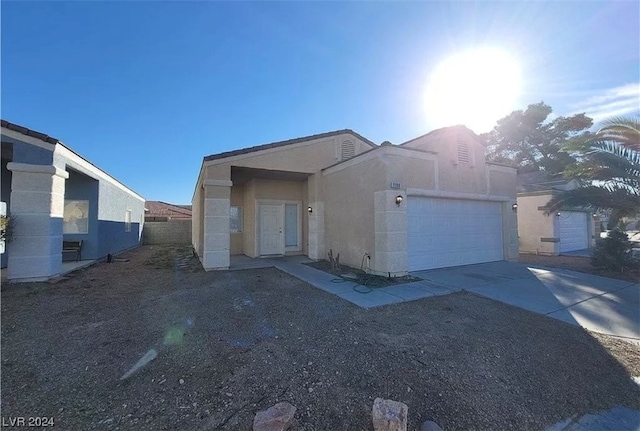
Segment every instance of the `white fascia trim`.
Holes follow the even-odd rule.
[[[59,154],[75,163],[88,173],[103,180],[129,194],[143,202],[145,202],[145,198],[135,192],[111,176],[94,165],[71,150],[61,144],[56,146],[53,154]]]
[[[209,186],[228,187],[232,187],[233,184],[231,180],[223,180],[209,179],[205,179],[203,182],[203,187]]]
[[[335,138],[341,135],[337,135],[331,138],[327,138],[316,140],[306,141],[294,144],[284,145],[277,147],[254,151],[247,153],[209,161],[205,161],[202,168],[216,165],[254,157],[282,151],[293,148],[298,148],[326,142],[335,142]]]
[[[62,169],[57,168],[51,165],[39,165],[22,163],[12,162],[7,163],[7,169],[11,171],[22,172],[36,173],[43,174],[48,174],[54,176],[59,176],[65,179],[69,178],[69,173]]]
[[[508,202],[513,200],[513,198],[506,196],[501,196],[482,194],[468,193],[454,192],[435,190],[408,188],[405,193],[409,196],[423,197],[444,198],[454,199],[475,200],[485,201]]]
[[[385,155],[393,155],[408,158],[415,158],[437,162],[437,158],[436,154],[428,153],[418,150],[396,146],[379,146],[365,154],[359,156],[357,155],[351,159],[323,170],[323,175],[328,175],[359,164],[366,161]]]
[[[517,169],[515,168],[499,165],[492,164],[490,163],[486,163],[487,168],[489,171],[493,171],[507,173],[511,173],[515,174],[517,173]]]
[[[19,132],[3,127],[1,129],[1,134],[13,139],[32,145],[51,151],[54,151],[55,145],[37,138],[31,136],[25,135]]]

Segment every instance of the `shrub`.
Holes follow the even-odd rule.
[[[0,241],[10,242],[11,238],[12,229],[12,223],[10,217],[4,215],[0,215]]]
[[[598,240],[596,244],[591,262],[594,267],[610,269],[621,272],[626,268],[632,268],[637,267],[638,261],[632,257],[632,243],[630,242],[626,233],[618,229],[610,230],[606,238]]]

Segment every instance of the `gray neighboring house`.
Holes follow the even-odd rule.
[[[599,233],[599,219],[590,212],[579,208],[566,208],[554,214],[545,215],[548,203],[553,196],[578,187],[578,180],[565,178],[561,175],[550,175],[544,172],[539,171],[523,174],[518,174],[517,179],[518,230],[520,252],[553,255],[592,248]]]
[[[42,281],[59,275],[62,271],[62,260],[76,260],[76,255],[63,252],[63,241],[82,241],[81,256],[82,260],[96,260],[140,245],[144,220],[144,198],[70,149],[57,139],[15,124],[1,120],[1,207],[12,220],[12,237],[2,256],[2,265],[9,281]]]

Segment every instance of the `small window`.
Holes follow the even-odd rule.
[[[132,215],[131,210],[126,210],[125,215],[125,232],[131,232],[131,228],[132,222],[131,223],[132,217],[131,219]]]
[[[88,224],[89,200],[65,200],[63,216],[63,234],[87,234],[89,226]]]
[[[463,142],[458,142],[457,147],[457,160],[458,164],[470,164],[471,160],[470,159],[470,152],[467,143]]]
[[[354,142],[350,140],[345,140],[347,141],[342,142],[341,151],[341,160],[346,160],[351,158],[355,156],[355,144]]]
[[[236,206],[230,206],[230,233],[241,233],[243,229],[243,214],[242,207]]]

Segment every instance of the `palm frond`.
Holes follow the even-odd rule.
[[[615,142],[630,150],[640,152],[640,120],[635,118],[619,117],[614,117],[604,122],[602,126],[596,134],[599,138],[606,141]]]

